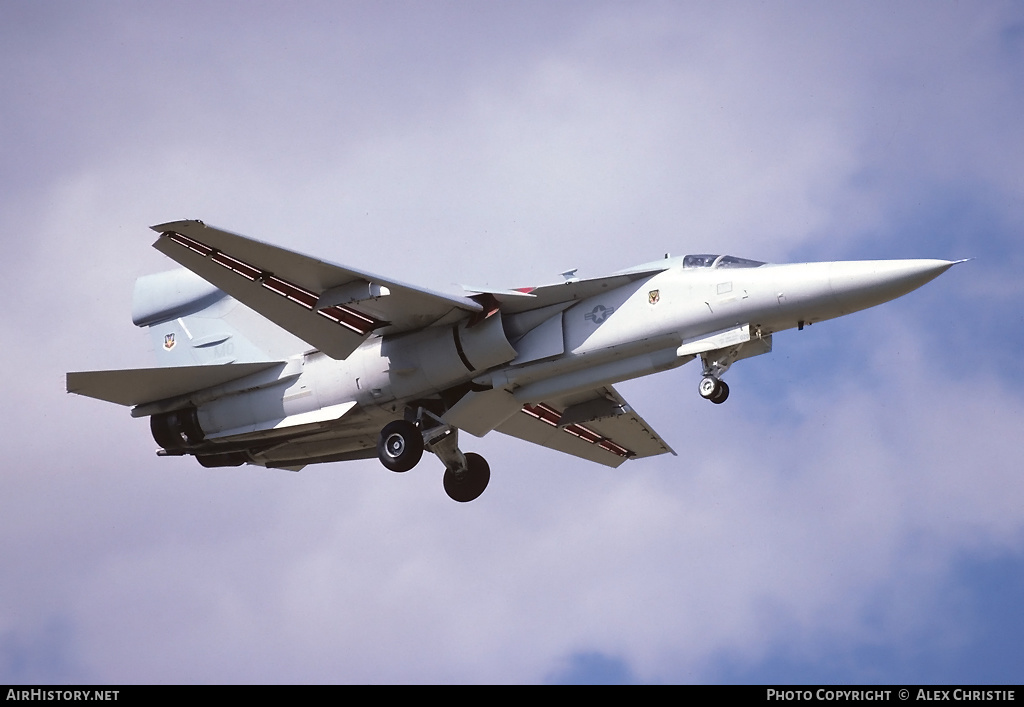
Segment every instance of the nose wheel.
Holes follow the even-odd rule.
[[[729,387],[725,382],[712,376],[706,376],[701,381],[698,387],[699,394],[704,398],[716,404],[720,404],[725,402],[729,395]]]

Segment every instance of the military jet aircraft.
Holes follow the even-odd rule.
[[[476,499],[489,483],[490,469],[481,455],[460,451],[459,431],[480,437],[493,430],[615,468],[626,461],[674,451],[611,386],[618,382],[674,368],[699,357],[703,369],[698,394],[718,405],[730,395],[723,376],[736,361],[772,351],[772,335],[881,304],[922,286],[957,263],[943,260],[854,261],[774,265],[727,255],[702,254],[662,259],[598,278],[578,279],[570,270],[558,284],[507,290],[470,289],[462,296],[440,293],[316,259],[189,220],[158,224],[155,248],[186,268],[142,277],[135,283],[133,323],[150,331],[161,365],[155,368],[68,373],[67,391],[132,407],[132,417],[149,417],[160,456],[193,455],[203,467],[251,465],[298,470],[306,464],[376,458],[395,473],[411,470],[428,450],[444,463],[444,490],[460,503]]]

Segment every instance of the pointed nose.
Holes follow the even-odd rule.
[[[829,281],[833,296],[843,309],[843,314],[856,311],[892,300],[916,289],[937,277],[958,262],[926,259],[912,260],[856,261],[834,262],[830,264]]]

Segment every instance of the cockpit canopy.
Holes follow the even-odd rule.
[[[695,254],[685,256],[683,260],[683,268],[749,268],[758,267],[765,264],[764,262],[741,258],[729,255],[707,254]]]

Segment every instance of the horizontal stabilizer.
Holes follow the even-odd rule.
[[[273,361],[269,362],[216,365],[76,372],[67,373],[67,392],[91,397],[126,406],[133,406],[158,401],[229,382],[283,364],[283,362]]]

